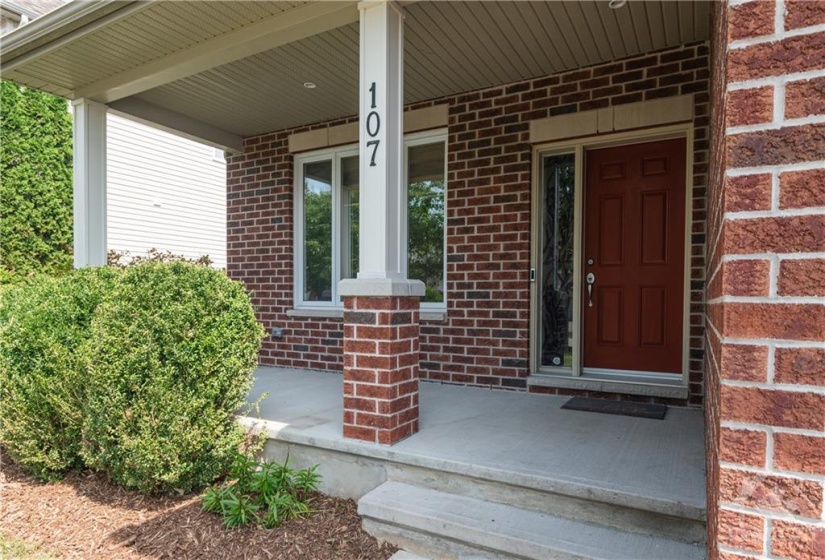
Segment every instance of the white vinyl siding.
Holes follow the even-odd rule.
[[[151,248],[167,250],[193,259],[207,253],[217,268],[226,268],[226,216],[225,161],[216,157],[214,148],[110,114],[108,118],[107,190],[108,248],[120,252],[127,251],[133,255],[143,254]]]

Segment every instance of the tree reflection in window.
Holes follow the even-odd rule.
[[[333,300],[335,293],[335,283],[341,279],[356,278],[359,271],[360,174],[358,156],[349,148],[346,153],[331,153],[329,159],[303,163],[301,169],[303,208],[303,261],[302,298],[299,303],[326,302],[341,303]],[[407,274],[409,278],[423,280],[426,290],[422,302],[441,303],[445,301],[445,259],[444,255],[445,213],[445,175],[446,147],[444,141],[431,141],[425,144],[420,141],[406,148],[408,217],[408,259]],[[333,232],[333,216],[337,225]],[[333,279],[333,270],[338,275]]]
[[[542,250],[542,313],[541,318],[542,338],[541,365],[572,367],[572,345],[573,291],[575,154],[562,154],[544,157],[543,167],[544,207]]]
[[[328,302],[332,299],[332,162],[328,160],[305,164],[303,169],[304,215],[304,301]]]
[[[410,147],[408,153],[408,278],[421,280],[425,285],[425,295],[422,299],[423,302],[439,303],[444,301],[444,176],[445,146],[443,142]]]

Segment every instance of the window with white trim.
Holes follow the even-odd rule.
[[[357,277],[359,260],[359,160],[357,146],[348,146],[297,155],[295,161],[295,308],[312,309],[337,308],[342,305],[337,286],[339,280]],[[407,277],[424,281],[426,293],[422,300],[422,309],[446,309],[446,249],[445,245],[446,193],[446,134],[429,132],[405,137],[404,158],[407,207],[408,211],[406,270]]]

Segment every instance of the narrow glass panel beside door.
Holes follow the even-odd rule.
[[[341,278],[345,279],[356,278],[359,268],[359,156],[341,157],[341,190],[343,203],[341,225]]]
[[[541,343],[540,354],[541,366],[572,368],[574,264],[574,245],[575,155],[570,153],[544,156],[542,163],[542,196],[543,200],[541,277],[540,339]]]

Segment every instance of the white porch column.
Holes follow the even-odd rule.
[[[418,398],[419,354],[419,297],[425,294],[422,281],[406,279],[406,226],[407,216],[403,164],[403,15],[398,5],[388,1],[360,2],[360,191],[359,272],[356,279],[341,280],[339,290],[344,302],[344,386],[343,437],[391,445],[417,432],[419,415]]]
[[[74,211],[74,268],[105,265],[107,261],[106,177],[106,131],[107,105],[86,99],[73,100],[73,157]]]
[[[359,4],[360,16],[360,253],[359,279],[405,279],[403,257],[405,252],[402,245],[406,220],[403,186],[403,15],[397,5],[389,1],[367,1]]]

